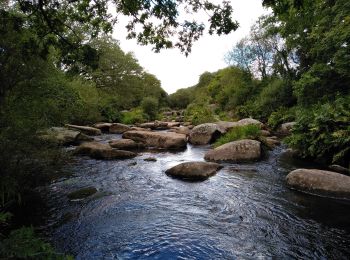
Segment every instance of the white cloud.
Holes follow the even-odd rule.
[[[239,22],[240,26],[238,30],[229,35],[221,36],[211,36],[207,34],[203,35],[199,40],[193,44],[192,51],[187,58],[177,49],[163,50],[159,53],[154,53],[149,46],[138,46],[135,40],[127,40],[126,37],[125,21],[121,18],[119,23],[115,26],[113,37],[119,40],[122,49],[127,52],[133,52],[141,65],[150,73],[154,74],[161,81],[163,89],[170,93],[174,93],[177,89],[188,87],[194,85],[198,82],[199,75],[206,71],[212,72],[217,70],[226,66],[223,59],[225,53],[240,39],[248,34],[250,27],[256,20],[260,16],[267,13],[267,10],[262,8],[261,0],[243,0],[239,1],[231,0],[234,10],[233,17]]]

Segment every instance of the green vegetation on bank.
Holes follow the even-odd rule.
[[[235,127],[230,130],[225,134],[218,139],[214,144],[214,147],[217,147],[229,142],[230,142],[243,139],[259,139],[261,135],[261,130],[259,126],[257,125],[247,125],[245,126],[239,126]]]
[[[347,0],[327,1],[264,1],[264,5],[269,7],[274,11],[271,15],[260,17],[247,36],[240,41],[224,56],[229,67],[211,73],[205,72],[200,76],[198,84],[189,88],[180,90],[169,96],[169,104],[175,108],[186,108],[186,119],[195,124],[220,120],[235,120],[247,117],[252,117],[267,123],[272,130],[276,130],[282,123],[296,121],[293,133],[286,141],[289,146],[298,150],[301,156],[311,159],[318,159],[328,164],[337,163],[349,168],[350,156],[349,142],[350,130],[349,108],[350,86],[350,62],[348,56],[350,49],[350,4]],[[232,133],[234,139],[237,133]]]

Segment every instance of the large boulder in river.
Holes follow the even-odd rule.
[[[110,133],[119,134],[121,134],[127,131],[131,130],[131,127],[127,125],[119,123],[114,123],[110,126],[109,131]]]
[[[288,184],[292,188],[301,191],[316,195],[326,196],[338,198],[343,198],[350,199],[350,177],[339,173],[328,171],[313,169],[298,169],[289,173],[286,178]]]
[[[109,145],[113,148],[128,150],[140,149],[145,148],[145,145],[143,144],[130,139],[119,139],[117,140],[113,140],[109,141]]]
[[[79,144],[83,142],[89,141],[93,141],[94,139],[78,131],[72,130],[62,127],[52,127],[47,130],[40,132],[39,133],[39,138],[52,142],[65,145],[74,144]]]
[[[261,143],[255,140],[243,139],[244,140],[235,141],[227,143],[207,152],[204,158],[209,161],[219,161],[217,162],[223,161],[236,162],[253,161],[257,160],[261,158]]]
[[[204,180],[213,175],[220,169],[222,168],[222,166],[216,163],[202,162],[186,162],[175,166],[165,171],[166,174],[176,178],[191,180]]]
[[[77,130],[78,130],[85,134],[90,135],[101,135],[101,130],[93,127],[85,126],[80,126],[76,125],[66,124],[65,126],[70,129]]]
[[[225,131],[216,124],[212,123],[204,123],[206,124],[201,124],[194,127],[191,131],[189,137],[189,142],[196,145],[201,145],[208,144],[213,142],[225,132]]]
[[[150,147],[169,149],[178,149],[186,147],[187,143],[186,136],[181,134],[174,133],[168,132],[162,132],[140,131],[128,131],[123,134],[123,138],[130,139],[134,140],[136,142],[140,142],[144,144],[145,146]]]
[[[76,148],[74,152],[76,154],[81,154],[88,155],[93,158],[98,159],[123,159],[132,158],[136,156],[136,154],[132,152],[128,151],[113,149],[111,148],[109,144],[94,142],[87,142],[89,143],[84,143]]]

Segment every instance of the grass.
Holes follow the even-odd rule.
[[[259,126],[255,125],[245,125],[247,126],[242,126],[236,127],[232,129],[224,135],[219,138],[214,144],[214,148],[230,142],[239,140],[244,139],[258,139],[261,135],[261,131]]]

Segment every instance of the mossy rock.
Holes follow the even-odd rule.
[[[83,199],[92,195],[96,193],[97,191],[98,190],[94,187],[86,187],[72,192],[67,195],[70,200]]]

